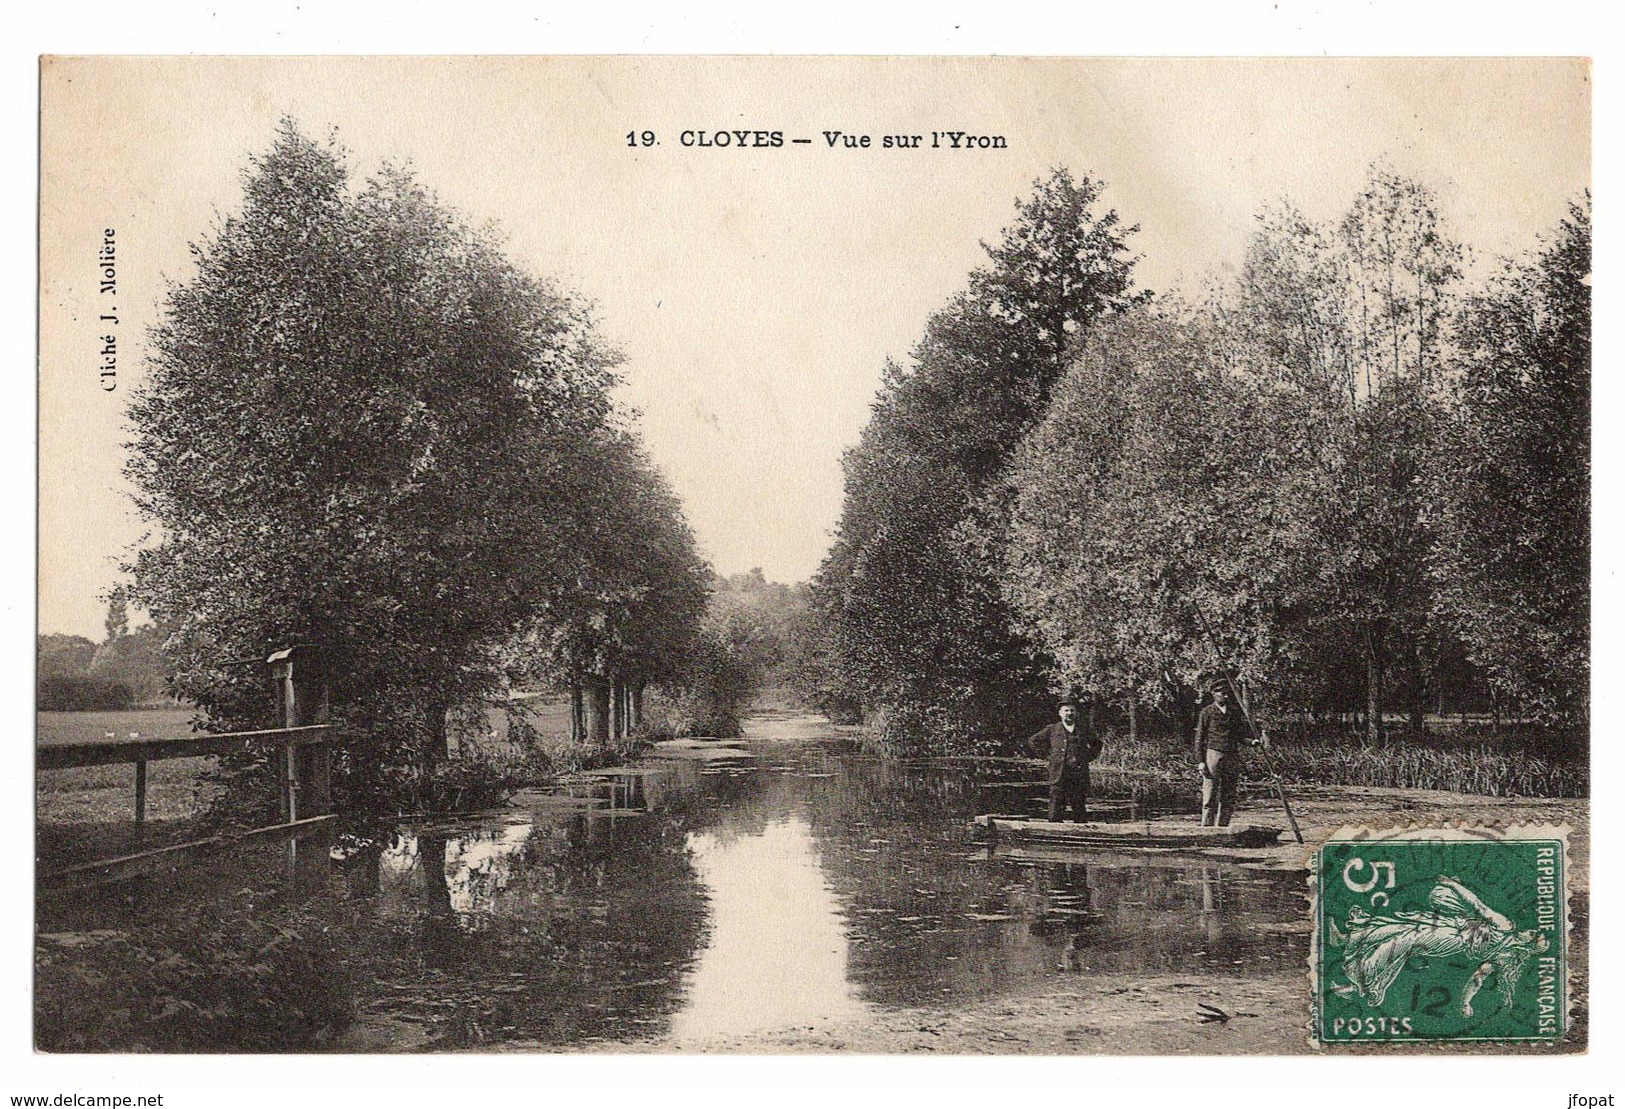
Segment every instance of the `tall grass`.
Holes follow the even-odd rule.
[[[1246,755],[1249,778],[1264,778],[1274,771],[1288,784],[1386,787],[1445,791],[1496,797],[1580,798],[1589,796],[1589,767],[1586,759],[1569,754],[1511,748],[1488,742],[1445,744],[1400,740],[1380,746],[1366,746],[1342,736],[1294,738]],[[1183,782],[1193,773],[1191,754],[1176,736],[1143,736],[1132,744],[1125,738],[1112,738],[1097,768],[1104,773],[1116,769]]]

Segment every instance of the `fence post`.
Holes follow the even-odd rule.
[[[326,664],[318,647],[294,646],[270,655],[281,727],[292,728],[328,722],[329,692]],[[325,734],[317,742],[297,745],[286,741],[279,746],[278,771],[284,819],[287,823],[331,812],[331,744]],[[286,864],[288,880],[294,889],[317,889],[327,875],[332,835],[327,829],[310,842],[302,845],[296,835],[288,839]]]
[[[267,660],[272,664],[281,726],[289,728],[325,723],[329,717],[330,698],[326,668],[319,649],[309,646],[295,646],[275,653]],[[296,746],[290,743],[282,745],[278,768],[284,821],[289,821],[325,814],[331,811],[331,744],[324,739],[320,742]]]
[[[135,763],[135,840],[138,846],[144,843],[147,802],[147,760],[138,758]]]

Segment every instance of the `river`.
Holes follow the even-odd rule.
[[[896,763],[866,757],[821,718],[766,713],[751,719],[740,741],[666,743],[638,761],[644,772],[610,812],[591,812],[538,792],[521,794],[499,812],[347,832],[321,850],[322,874],[299,895],[318,912],[342,913],[352,950],[366,952],[350,969],[355,1018],[331,1045],[346,1051],[652,1045],[674,1048],[792,1029],[816,1030],[898,1011],[946,1014],[1062,976],[1194,975],[1207,980],[1296,973],[1306,958],[1304,874],[1164,853],[1057,854],[978,845],[969,818],[980,812],[1033,811],[1043,792],[1029,768]],[[130,924],[185,928],[193,900],[233,895],[248,865],[276,871],[276,849],[155,885],[40,905],[42,933]]]

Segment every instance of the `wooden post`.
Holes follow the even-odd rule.
[[[272,665],[281,727],[292,728],[328,722],[330,702],[326,669],[318,648],[297,645],[275,653],[267,661]],[[331,745],[324,736],[320,742],[297,746],[287,741],[279,745],[278,767],[284,820],[290,822],[331,812]],[[332,831],[328,829],[309,844],[302,845],[297,837],[287,840],[287,875],[294,889],[317,887],[326,876],[331,851]]]
[[[292,728],[327,722],[330,711],[330,696],[326,671],[317,649],[301,645],[275,653],[268,660],[273,667],[281,727]],[[326,814],[331,811],[331,744],[324,741],[297,747],[284,743],[279,766],[284,818],[288,822],[307,817]]]
[[[138,758],[135,763],[135,837],[138,844],[144,841],[144,823],[146,818],[147,784],[147,760]]]

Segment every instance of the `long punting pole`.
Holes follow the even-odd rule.
[[[1219,661],[1224,679],[1232,697],[1246,722],[1253,741],[1264,752],[1274,792],[1282,807],[1296,841],[1300,844],[1304,843],[1304,838],[1286,796],[1281,778],[1268,754],[1252,718],[1245,705],[1224,654],[1200,605],[1192,598],[1188,598],[1187,602],[1199,620],[1210,645]]]

